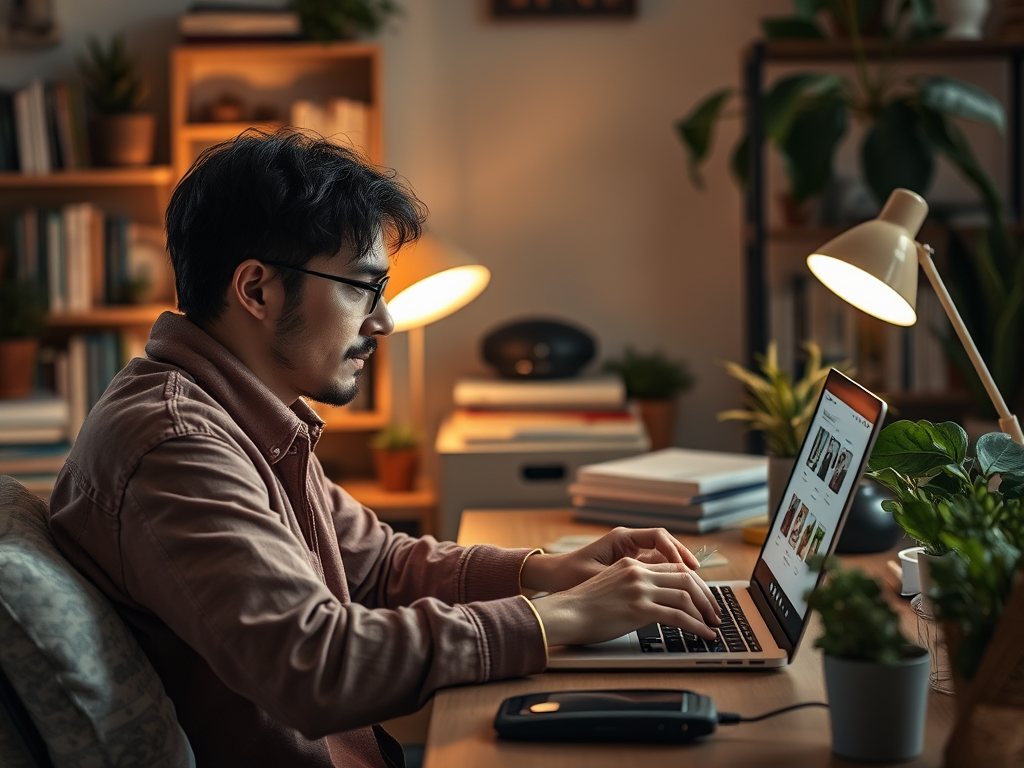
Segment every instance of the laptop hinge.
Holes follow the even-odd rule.
[[[778,646],[785,651],[791,663],[795,650],[793,642],[789,639],[757,581],[752,578],[749,584],[749,594]]]

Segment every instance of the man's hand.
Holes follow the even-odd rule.
[[[580,644],[595,643],[613,639],[644,625],[655,622],[677,627],[709,640],[716,636],[711,627],[721,624],[716,603],[709,595],[706,585],[686,564],[678,562],[647,563],[625,556],[578,586],[535,600],[534,605],[543,623],[549,645]]]
[[[529,556],[525,562],[521,574],[521,587],[537,591],[556,592],[566,590],[585,582],[619,560],[625,558],[632,558],[644,563],[681,563],[691,570],[700,566],[689,550],[663,528],[637,529],[619,527],[594,542],[572,552],[551,555],[537,554]]]

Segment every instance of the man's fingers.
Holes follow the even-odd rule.
[[[652,575],[652,581],[657,587],[671,589],[686,595],[686,601],[694,607],[696,617],[701,618],[704,622],[714,625],[720,624],[719,612],[717,604],[706,585],[694,572],[670,571],[654,566],[647,566],[657,575]]]

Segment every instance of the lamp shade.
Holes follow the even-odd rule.
[[[490,271],[477,263],[465,252],[453,245],[425,232],[419,240],[403,249],[396,256],[388,288],[388,305],[397,332],[425,326],[451,314],[469,303],[479,295],[489,283]]]
[[[808,267],[819,280],[840,297],[869,314],[896,325],[909,326],[916,322],[916,300],[919,260],[916,236],[928,212],[928,205],[922,197],[906,189],[895,189],[877,218],[854,227],[831,240],[807,258]]]

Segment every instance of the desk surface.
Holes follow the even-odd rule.
[[[695,744],[676,746],[634,745],[529,744],[498,741],[491,723],[501,701],[509,696],[546,690],[615,687],[684,688],[713,696],[719,710],[755,715],[797,702],[826,700],[819,652],[812,643],[820,628],[815,616],[791,665],[781,671],[749,672],[551,672],[513,680],[442,690],[435,696],[426,745],[424,768],[446,768],[450,766],[503,766],[525,768],[532,766],[649,768],[657,764],[713,766],[755,765],[788,768],[847,764],[831,755],[828,712],[818,708],[802,709],[760,722],[720,727],[713,736]],[[569,534],[604,533],[608,527],[574,522],[567,510],[464,512],[458,540],[461,545],[484,542],[509,547],[541,546]],[[678,537],[692,549],[713,541],[730,562],[707,571],[705,579],[748,579],[759,549],[743,543],[738,529],[697,537]],[[924,753],[918,760],[900,765],[941,766],[944,745],[952,728],[955,712],[952,698],[930,691]],[[882,578],[889,553],[877,555],[843,557],[845,562]],[[892,593],[893,603],[900,612],[908,638],[917,638],[916,619],[907,602]]]

